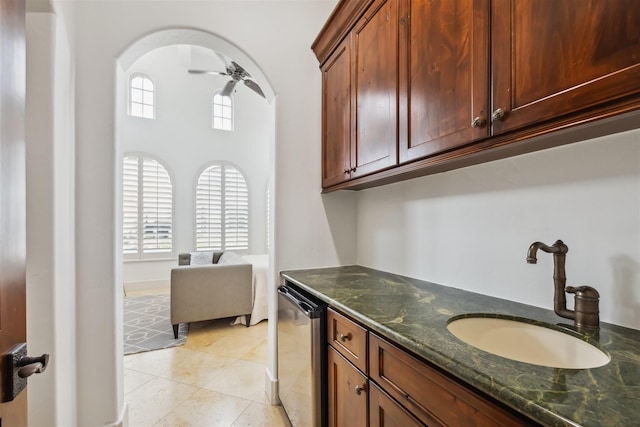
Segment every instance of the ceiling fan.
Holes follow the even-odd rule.
[[[251,76],[244,68],[234,61],[228,61],[220,55],[219,56],[224,60],[226,67],[226,72],[219,71],[196,69],[189,69],[188,72],[194,74],[206,74],[230,76],[231,80],[226,83],[220,94],[223,96],[229,96],[232,92],[238,82],[243,81],[245,85],[262,97],[266,98],[263,92],[257,83],[251,80]]]

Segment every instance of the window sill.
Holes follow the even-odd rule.
[[[155,262],[164,262],[171,261],[175,262],[179,258],[175,257],[171,257],[169,258],[147,258],[123,259],[123,263],[136,263]]]

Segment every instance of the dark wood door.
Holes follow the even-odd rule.
[[[356,112],[355,124],[356,130],[355,140],[352,145],[351,158],[352,177],[359,177],[397,164],[397,50],[397,0],[376,0],[355,26],[352,32],[353,39],[354,89]]]
[[[399,147],[400,163],[448,150],[488,136],[489,110],[489,0],[452,0],[444,1],[400,0],[399,7],[400,34],[399,79]]]
[[[370,427],[424,427],[425,425],[418,420],[404,408],[392,399],[375,385],[371,382],[369,395],[370,417]],[[437,427],[434,423],[431,427]]]
[[[493,133],[497,134],[596,106],[640,91],[640,9],[637,0],[492,0],[492,59],[493,111],[500,109],[505,112],[503,117],[493,122]]]
[[[0,0],[0,355],[0,372],[4,373],[6,366],[5,356],[17,343],[24,343],[26,339],[25,262],[26,256],[26,227],[25,161],[24,120],[25,86],[25,0]],[[24,389],[15,400],[0,404],[0,424],[6,426],[27,426],[27,393]],[[7,390],[3,381],[2,386],[2,401],[7,400]]]
[[[367,378],[352,365],[335,350],[330,346],[328,346],[328,423],[329,427],[363,427],[368,425],[367,414],[368,390]]]
[[[323,84],[323,125],[323,154],[322,186],[326,187],[340,183],[349,179],[351,175],[350,147],[353,136],[352,90],[351,53],[350,39],[348,36],[330,57],[322,68]]]

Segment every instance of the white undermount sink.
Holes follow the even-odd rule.
[[[449,321],[447,328],[455,336],[466,343],[480,349],[499,356],[522,362],[549,367],[571,369],[584,369],[600,367],[609,363],[610,357],[598,348],[572,335],[544,326],[506,318],[484,317],[464,317],[454,318]]]

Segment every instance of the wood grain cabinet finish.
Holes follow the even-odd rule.
[[[323,109],[322,180],[323,188],[347,181],[351,176],[351,143],[353,130],[352,126],[351,55],[351,38],[347,39],[339,45],[322,68],[323,84]]]
[[[593,109],[608,102],[623,101],[626,96],[640,93],[640,8],[636,0],[492,0],[491,31],[492,35],[491,56],[493,99],[492,111],[503,110],[504,116],[493,120],[492,131],[497,134],[546,121],[588,109]]]
[[[397,164],[397,82],[398,78],[397,45],[397,0],[376,0],[357,23],[352,31],[354,76],[354,86],[355,126],[356,130],[351,152],[352,178],[369,174]]]
[[[376,0],[366,11],[321,68],[323,77],[323,188],[396,165],[398,160],[397,145],[397,0]]]
[[[453,0],[441,1],[399,0],[399,150],[400,162],[405,162],[455,148],[488,136],[490,119],[488,90],[489,66],[489,0]]]
[[[471,390],[391,344],[373,334],[370,334],[370,368],[369,377],[425,424],[431,426],[469,427],[530,426],[536,424],[518,417],[480,396]]]
[[[335,311],[329,308],[327,312],[327,341],[355,366],[360,370],[366,374],[368,371],[367,367],[368,345],[368,337],[367,330],[355,322]]]
[[[634,0],[341,0],[312,46],[323,69],[323,187],[325,191],[367,188],[560,145],[637,127],[634,120],[640,113],[640,8]]]
[[[333,348],[329,345],[328,350],[328,423],[329,427],[366,427],[368,423],[368,379]]]
[[[422,427],[426,424],[422,423],[404,408],[396,402],[371,381],[369,395],[369,425],[372,427],[390,427],[394,426],[401,427]],[[432,427],[437,427],[437,423],[429,426]]]

